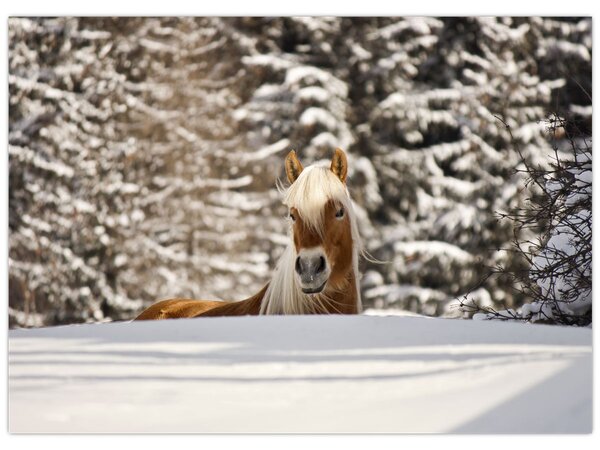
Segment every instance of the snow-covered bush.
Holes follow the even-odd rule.
[[[548,132],[554,141],[554,154],[549,168],[531,166],[524,161],[522,170],[529,176],[528,182],[538,188],[528,208],[517,210],[508,215],[519,230],[535,230],[542,226],[543,233],[535,233],[536,238],[524,241],[515,240],[513,250],[524,257],[530,265],[527,272],[512,272],[502,269],[502,273],[509,274],[517,286],[530,300],[516,310],[496,311],[464,304],[464,308],[481,311],[474,317],[480,319],[515,319],[571,325],[590,325],[592,320],[592,161],[591,126],[591,109],[576,108],[568,119],[554,114],[546,120]]]

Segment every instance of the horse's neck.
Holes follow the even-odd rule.
[[[337,289],[330,292],[326,291],[320,299],[328,314],[358,314],[358,295],[356,281],[356,276],[353,269],[348,275],[347,275],[343,289]]]

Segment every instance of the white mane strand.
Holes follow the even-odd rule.
[[[355,215],[351,200],[347,188],[328,167],[313,166],[304,169],[296,180],[284,193],[284,204],[290,208],[296,208],[304,221],[317,232],[321,234],[323,230],[323,214],[326,203],[331,200],[343,206],[350,220],[353,249],[352,258],[352,265],[355,278],[357,298],[357,310],[361,313],[362,305],[359,288],[358,257],[362,248]],[[294,244],[290,243],[279,260],[271,281],[261,304],[260,314],[307,314],[316,312],[318,307],[314,300],[319,301],[318,295],[312,297],[303,293],[297,283],[294,273],[294,266],[297,255]]]

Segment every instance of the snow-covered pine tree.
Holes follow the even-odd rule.
[[[9,21],[10,157],[10,325],[37,325],[132,317],[144,304],[168,296],[233,298],[245,295],[248,289],[258,289],[267,277],[272,240],[278,241],[282,229],[272,226],[271,205],[276,199],[264,188],[275,180],[264,180],[265,166],[246,159],[249,155],[231,112],[241,103],[252,77],[245,76],[239,59],[249,52],[248,45],[230,25],[218,19],[75,19],[13,19]]]

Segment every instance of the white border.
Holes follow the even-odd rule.
[[[352,6],[345,2],[324,2],[320,0],[304,0],[300,2],[290,2],[257,0],[250,2],[235,1],[199,2],[195,5],[189,0],[145,1],[139,4],[127,3],[122,0],[104,0],[96,2],[54,0],[23,1],[13,2],[1,1],[3,31],[0,35],[0,60],[4,82],[2,93],[3,106],[1,115],[4,126],[0,128],[0,135],[4,150],[0,163],[0,177],[2,181],[0,207],[4,237],[0,241],[0,253],[3,257],[0,291],[3,300],[4,324],[8,326],[7,313],[8,273],[7,269],[8,203],[7,131],[8,127],[7,70],[7,17],[13,15],[102,15],[106,16],[119,15],[147,16],[152,15],[218,15],[222,16],[267,15],[331,15],[342,16],[409,15],[459,16],[464,15],[522,15],[567,16],[592,15],[594,2],[590,0],[548,1],[503,0],[499,2],[436,1],[402,2],[387,0],[368,0]],[[564,449],[570,447],[578,450],[598,448],[598,414],[595,407],[594,422],[594,434],[590,436],[520,436],[346,435],[274,435],[77,435],[73,436],[39,435],[30,436],[8,435],[6,427],[0,439],[2,448],[15,449],[100,449],[133,446],[144,450],[176,445],[178,449],[191,448],[213,449],[230,448],[291,449],[341,448],[348,449],[399,449],[414,450],[435,448],[454,449],[513,449],[523,448]],[[0,411],[0,422],[7,426],[6,341],[5,341],[1,372],[5,389],[0,389],[0,398],[4,406]],[[594,389],[594,406],[598,405],[598,389]],[[594,333],[594,348],[597,344],[598,333]],[[593,210],[597,214],[598,204],[596,200]],[[594,273],[594,285],[598,282],[598,275]],[[593,74],[598,73],[595,61]],[[594,229],[594,241],[599,240]],[[598,47],[595,33],[594,48]],[[598,129],[594,119],[594,133]]]
[[[220,16],[269,15],[273,16],[290,15],[383,16],[430,15],[441,16],[500,15],[516,15],[573,16],[592,15],[594,9],[592,0],[571,0],[567,1],[549,0],[509,0],[481,2],[458,0],[432,0],[405,2],[385,0],[370,0],[358,2],[326,2],[319,0],[288,1],[262,0],[245,1],[239,0],[223,0],[216,2],[192,2],[188,0],[170,0],[166,1],[148,0],[138,3],[115,0],[106,0],[95,2],[86,2],[78,0],[21,0],[16,2],[3,2],[1,7],[9,15],[131,15],[136,16],[163,15],[215,15]]]

